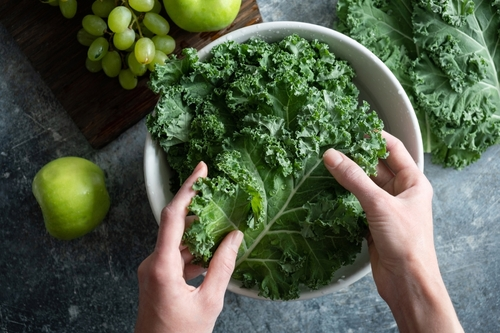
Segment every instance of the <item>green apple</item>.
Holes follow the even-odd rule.
[[[75,157],[61,157],[50,162],[40,169],[33,179],[32,186],[32,191],[41,209],[47,231],[57,239],[68,240],[80,237],[89,232],[99,225],[106,215],[110,206],[110,198],[106,188],[104,172],[99,166],[83,158]]]
[[[234,21],[238,14],[241,4],[241,0],[163,0],[166,11],[172,21],[181,28],[190,32],[202,32],[217,31],[227,27]]]

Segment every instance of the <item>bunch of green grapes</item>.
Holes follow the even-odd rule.
[[[86,68],[93,73],[102,70],[108,77],[117,77],[121,86],[128,90],[133,89],[137,86],[138,78],[148,71],[155,71],[155,64],[164,64],[168,57],[175,49],[175,41],[169,34],[170,26],[167,20],[160,14],[162,7],[158,0],[101,0],[95,0],[92,5],[92,13],[83,17],[82,27],[76,36],[81,45],[88,46]]]
[[[50,5],[59,7],[61,12],[64,17],[69,19],[74,17],[77,11],[77,1],[75,0],[42,0],[42,2],[47,3]]]

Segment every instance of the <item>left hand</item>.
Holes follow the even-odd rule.
[[[139,307],[135,333],[164,332],[212,332],[217,318],[222,310],[225,292],[235,265],[236,256],[243,237],[242,233],[237,230],[227,235],[218,248],[211,261],[203,282],[198,288],[185,283],[205,271],[199,266],[191,264],[193,257],[182,243],[182,237],[186,224],[189,204],[195,193],[192,187],[195,181],[200,177],[207,177],[207,166],[201,161],[191,175],[185,182],[171,202],[163,209],[156,247],[153,253],[141,263],[138,270],[139,288]]]

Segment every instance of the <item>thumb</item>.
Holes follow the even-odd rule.
[[[228,234],[221,243],[217,249],[211,261],[201,288],[209,295],[222,295],[225,291],[235,267],[235,263],[238,252],[238,250],[243,238],[243,232],[236,230]]]
[[[325,166],[340,185],[355,195],[363,208],[369,207],[381,196],[383,196],[387,193],[377,186],[364,171],[364,170],[344,154],[331,148],[324,153],[323,158]]]

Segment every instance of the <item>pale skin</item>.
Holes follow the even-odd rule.
[[[374,280],[379,293],[389,306],[401,332],[459,332],[463,331],[440,273],[433,240],[432,203],[432,187],[399,140],[384,132],[390,154],[384,163],[379,163],[378,176],[370,178],[351,160],[343,154],[333,149],[327,150],[323,156],[325,165],[338,182],[357,197],[366,213],[370,232],[368,239],[370,258]],[[198,287],[189,286],[186,281],[202,273],[203,269],[190,263],[192,256],[181,243],[184,228],[192,219],[186,218],[188,205],[195,194],[191,187],[196,179],[207,175],[206,165],[202,162],[196,168],[169,205],[164,209],[155,250],[139,267],[139,308],[136,326],[136,333],[164,332],[211,332],[223,307],[225,291],[234,268],[237,251],[242,239],[242,232],[236,231],[228,234],[215,253],[202,284]]]
[[[431,184],[419,169],[402,143],[391,135],[384,133],[390,155],[384,163],[379,163],[376,177],[370,178],[351,160],[341,153],[331,149],[324,153],[324,164],[338,182],[357,197],[366,213],[370,232],[368,239],[370,258],[374,280],[380,295],[388,304],[395,318],[400,332],[463,332],[440,273],[433,238],[432,198],[433,192]]]
[[[193,183],[200,177],[207,177],[207,167],[202,161],[195,169],[191,176],[187,179],[172,201],[163,209],[157,242],[154,252],[141,263],[138,270],[139,286],[139,310],[135,329],[135,333],[175,333],[212,332],[215,322],[223,307],[225,291],[234,268],[237,252],[242,240],[243,234],[239,231],[234,231],[227,235],[214,255],[206,274],[205,279],[199,287],[188,286],[187,281],[201,274],[204,270],[199,266],[191,264],[193,257],[181,242],[185,226],[191,219],[186,217],[188,213],[187,207],[195,193],[192,189]]]

